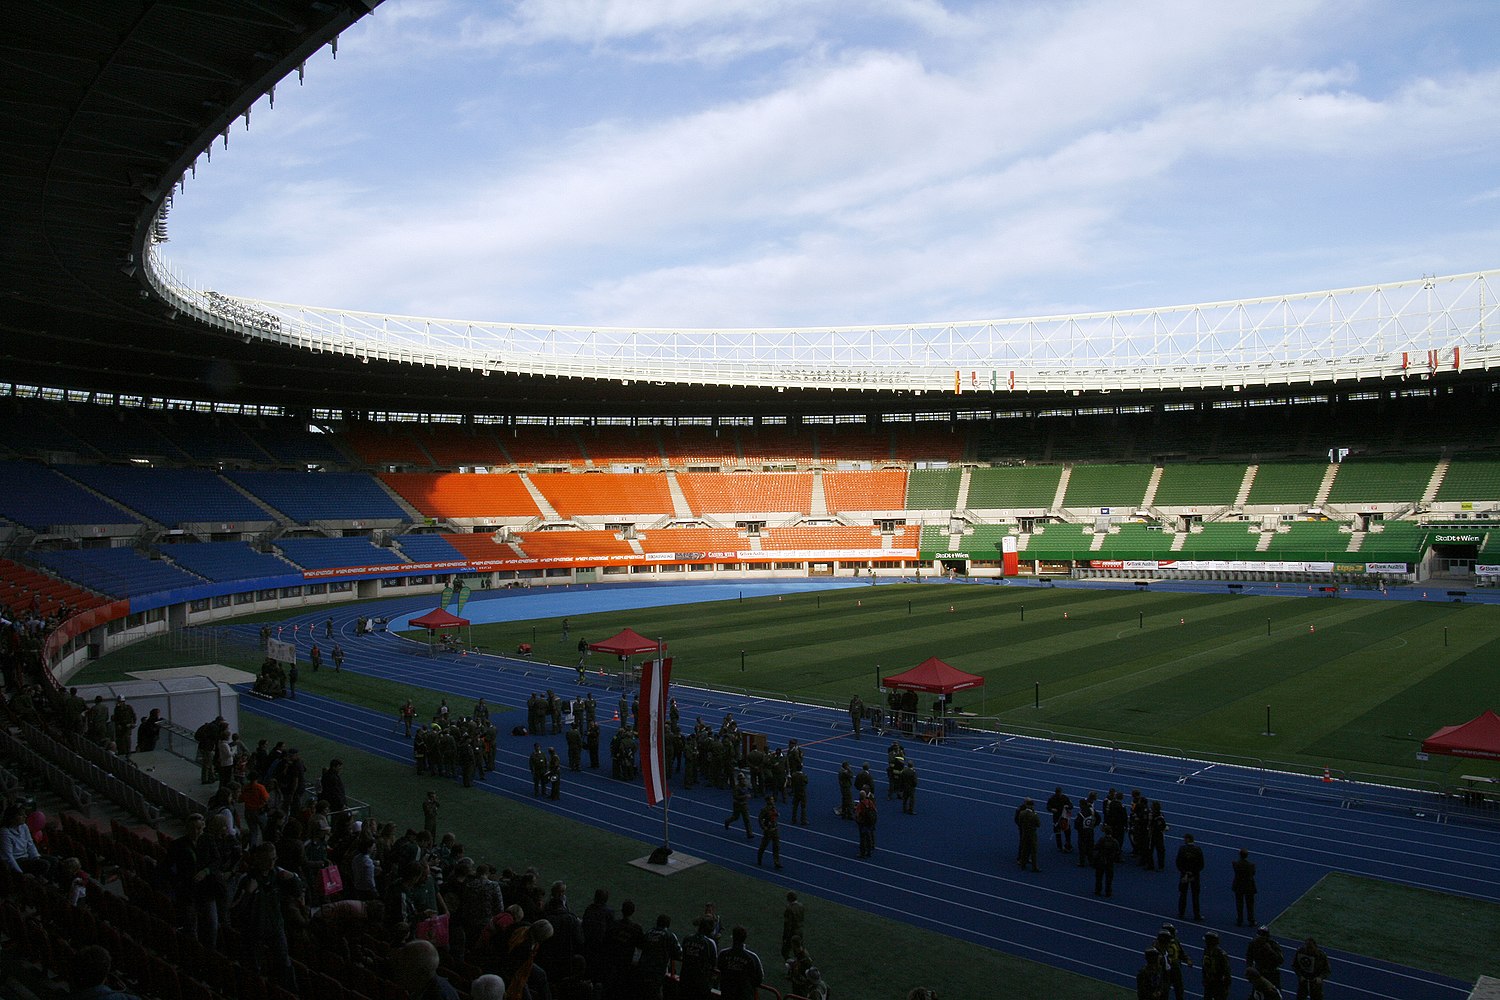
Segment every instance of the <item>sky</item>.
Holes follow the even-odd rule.
[[[807,327],[973,320],[1129,309],[1312,291],[1488,269],[1500,263],[1500,4],[1477,0],[1210,3],[1113,0],[969,3],[932,0],[387,0],[340,38],[336,59],[326,47],[250,113],[190,176],[171,209],[167,259],[195,284],[242,297],[382,313],[525,324],[684,328]]]

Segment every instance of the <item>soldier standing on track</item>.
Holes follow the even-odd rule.
[[[566,741],[568,756],[568,766],[571,771],[576,772],[581,771],[581,760],[583,745],[583,737],[576,720],[566,733]]]
[[[1020,853],[1019,866],[1024,869],[1029,866],[1032,872],[1040,871],[1037,863],[1039,831],[1041,821],[1035,810],[1033,800],[1027,798],[1017,818],[1017,823],[1020,834]]]
[[[856,820],[859,836],[861,858],[870,858],[875,850],[875,839],[878,816],[875,796],[871,793],[865,793],[856,807]]]
[[[1080,808],[1075,823],[1078,851],[1078,866],[1083,867],[1091,864],[1095,837],[1095,831],[1099,821],[1099,816],[1094,806],[1097,794],[1090,792],[1089,796],[1080,802]]]
[[[809,777],[805,771],[799,769],[791,773],[789,780],[791,791],[792,812],[791,821],[798,825],[808,825],[808,793]]]
[[[853,819],[853,782],[854,776],[848,761],[844,761],[838,773],[838,779],[840,791],[840,806],[836,813],[843,819]]]
[[[1327,954],[1317,944],[1314,938],[1309,937],[1294,955],[1292,965],[1293,971],[1298,980],[1297,1000],[1323,1000],[1324,994],[1323,983],[1330,974],[1330,965]]]
[[[1114,836],[1110,828],[1104,827],[1102,836],[1094,846],[1093,857],[1093,866],[1095,870],[1095,884],[1094,895],[1099,896],[1111,897],[1115,867],[1120,851],[1120,843]]]
[[[404,726],[406,738],[410,739],[412,736],[412,725],[416,715],[416,710],[412,701],[409,699],[398,709],[398,716]]]
[[[861,739],[861,735],[865,709],[864,704],[859,695],[855,694],[850,701],[848,710],[850,715],[853,733],[856,740]]]
[[[590,718],[585,735],[585,744],[590,760],[590,769],[599,769],[599,757],[601,732],[598,723]]]
[[[546,777],[549,787],[549,798],[555,801],[560,799],[561,779],[561,761],[555,749],[549,748],[547,752],[546,769]]]
[[[780,843],[779,818],[775,797],[768,794],[765,798],[765,803],[758,816],[758,821],[762,834],[757,853],[757,865],[761,865],[768,845],[772,849],[774,866],[778,871],[783,867],[780,860]]]
[[[908,759],[900,775],[903,812],[908,815],[915,815],[915,799],[918,780],[916,769]],[[873,795],[873,783],[871,791]]]
[[[1218,933],[1210,932],[1204,936],[1204,950],[1202,964],[1204,1000],[1229,1000],[1232,977],[1228,953],[1220,946]]]
[[[1232,863],[1233,873],[1232,890],[1235,896],[1236,910],[1236,927],[1246,924],[1255,925],[1256,865],[1249,858],[1249,850],[1241,848],[1238,859]]]
[[[748,802],[750,791],[743,777],[736,781],[732,791],[732,814],[724,823],[725,830],[729,829],[736,819],[742,819],[747,839],[754,839],[754,835],[751,829],[748,808]]]
[[[862,797],[866,791],[873,793],[875,789],[875,781],[868,764],[863,764],[861,771],[856,774],[854,781],[854,789],[858,797]]]
[[[1205,863],[1202,849],[1196,845],[1194,835],[1188,832],[1183,838],[1183,843],[1176,854],[1175,863],[1179,876],[1178,908],[1180,920],[1185,916],[1188,898],[1191,894],[1194,921],[1202,921],[1200,902],[1201,874]]]
[[[1284,962],[1284,955],[1280,946],[1270,935],[1269,928],[1262,925],[1248,945],[1246,953],[1246,964],[1250,970],[1257,973],[1279,991],[1280,983],[1280,969]]]
[[[426,773],[428,768],[428,734],[425,726],[420,726],[412,740],[414,760],[417,775],[422,775]]]
[[[533,750],[529,757],[529,767],[533,782],[533,796],[538,797],[542,796],[543,786],[546,775],[546,759],[539,743],[534,743]]]
[[[344,657],[344,652],[339,644],[336,641],[332,647],[331,656],[335,672],[341,672],[341,668]]]
[[[310,648],[310,660],[313,672],[317,672],[321,669],[322,655],[320,648],[315,641]]]

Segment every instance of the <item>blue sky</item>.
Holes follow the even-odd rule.
[[[1349,286],[1500,265],[1500,7],[1492,2],[1131,2],[941,3],[924,0],[564,0],[509,2],[388,0],[341,38],[336,62],[326,49],[308,62],[305,84],[289,79],[199,165],[171,212],[169,259],[196,282],[227,293],[280,301],[420,316],[565,325],[719,327],[848,325],[1013,317],[1168,305]]]

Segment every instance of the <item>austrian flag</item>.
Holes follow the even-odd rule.
[[[648,805],[653,806],[669,798],[671,793],[667,783],[667,764],[665,750],[665,724],[668,713],[668,692],[672,659],[647,660],[642,666],[639,702],[639,739],[640,761]]]

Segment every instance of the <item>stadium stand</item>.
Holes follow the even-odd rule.
[[[566,467],[584,468],[588,464],[574,428],[562,427],[509,426],[498,432],[499,443],[515,465],[548,468]]]
[[[864,550],[882,547],[882,537],[878,530],[870,526],[851,527],[847,526],[810,526],[768,529],[762,532],[760,542],[762,550]]]
[[[162,560],[152,560],[130,547],[112,547],[34,552],[33,556],[38,562],[64,577],[92,590],[116,597],[131,597],[202,584],[203,579]]]
[[[750,543],[743,533],[732,529],[714,528],[661,528],[638,533],[638,543],[645,554],[686,553],[735,553],[750,549]]]
[[[335,444],[336,438],[331,434],[310,432],[305,426],[292,421],[278,419],[266,422],[249,432],[252,437],[277,465],[297,467],[305,471],[310,466],[327,468],[344,467],[356,464]]]
[[[37,532],[48,533],[54,528],[69,525],[140,525],[139,518],[93,494],[49,468],[32,462],[0,462],[0,515]]]
[[[155,414],[138,409],[80,406],[58,409],[55,419],[74,436],[87,442],[96,453],[111,460],[138,459],[169,463],[186,461],[189,457],[158,431]]]
[[[1073,508],[1127,507],[1133,509],[1139,507],[1144,501],[1147,488],[1154,471],[1153,466],[1137,464],[1117,465],[1085,465],[1073,466],[1063,506]]]
[[[272,555],[255,550],[249,543],[238,541],[189,543],[164,546],[160,553],[179,566],[208,580],[218,582],[278,576],[295,573],[297,568]]]
[[[1017,466],[1013,467],[980,468],[972,469],[967,504],[968,508],[974,510],[1016,508],[1034,508],[1047,509],[1052,507],[1063,470],[1061,466]]]
[[[1178,555],[1170,550],[1174,536],[1157,526],[1131,522],[1119,525],[1116,529],[1105,536],[1097,553],[1098,558],[1130,560],[1170,559]]]
[[[733,466],[741,461],[736,428],[679,427],[660,431],[660,446],[669,465],[680,468]]]
[[[160,434],[191,460],[198,463],[239,463],[260,466],[273,462],[271,456],[252,439],[238,419],[227,416],[204,415],[180,411],[163,414],[158,429]]]
[[[476,474],[382,473],[379,478],[390,488],[427,517],[469,519],[498,518],[505,519],[540,517],[541,511],[519,474],[511,473]]]
[[[410,519],[407,513],[369,474],[340,472],[274,472],[242,471],[225,474],[229,480],[296,522],[364,520]]]
[[[198,522],[262,523],[274,521],[274,517],[228,485],[215,473],[195,469],[100,465],[58,466],[59,471],[150,519],[170,528]]]
[[[1421,501],[1437,464],[1431,460],[1385,459],[1347,459],[1339,465],[1328,499],[1333,504],[1412,503]]]
[[[413,430],[413,436],[438,467],[455,468],[462,466],[502,467],[509,464],[509,459],[488,427],[476,426],[466,427],[448,424],[417,425]]]
[[[1327,463],[1266,463],[1258,466],[1247,499],[1247,504],[1261,506],[1296,506],[1305,508],[1315,503],[1320,486],[1328,468]]]
[[[678,482],[692,512],[699,515],[711,514],[732,515],[739,512],[751,513],[774,512],[812,514],[812,475],[808,473],[689,473],[678,475]]]
[[[909,475],[905,508],[911,510],[944,510],[951,511],[957,509],[963,470],[958,468],[942,469],[913,470]]]
[[[514,543],[527,558],[547,560],[558,559],[583,559],[614,556],[632,556],[635,551],[629,542],[621,540],[616,532],[598,530],[518,532],[513,537]]]
[[[1440,502],[1500,502],[1500,460],[1480,457],[1461,456],[1453,460],[1434,498]]]
[[[397,564],[404,561],[398,553],[375,545],[365,538],[348,537],[344,538],[280,538],[274,544],[288,560],[305,569],[324,569]]]
[[[1175,558],[1192,559],[1255,559],[1260,536],[1255,523],[1242,521],[1208,523],[1197,525],[1198,529],[1180,535],[1181,543],[1175,553]]]
[[[462,555],[449,540],[449,536],[442,534],[407,534],[396,539],[400,552],[414,562],[441,562],[462,559]]]
[[[1163,466],[1163,472],[1154,496],[1153,505],[1159,507],[1187,506],[1214,507],[1234,504],[1247,467],[1242,464],[1214,463],[1195,464],[1168,464]]]
[[[1093,537],[1083,525],[1070,523],[1053,523],[1044,526],[1043,531],[1034,531],[1028,536],[1022,536],[1019,552],[1023,559],[1059,559],[1088,558]]]
[[[432,458],[414,435],[412,424],[359,424],[345,428],[340,435],[343,444],[363,463],[373,466],[405,466],[429,469],[434,465]]]
[[[44,618],[51,617],[65,607],[73,609],[87,609],[105,603],[105,599],[90,591],[27,566],[5,559],[0,559],[0,604],[13,609],[29,611]]]
[[[1423,556],[1431,533],[1425,526],[1411,522],[1395,521],[1383,521],[1372,527],[1379,529],[1366,533],[1358,552],[1359,561],[1372,562],[1411,563],[1419,561]]]
[[[673,514],[674,507],[666,476],[661,474],[608,474],[532,473],[530,480],[562,518],[662,514]]]
[[[970,534],[962,536],[960,549],[972,553],[981,558],[998,558],[1005,537],[1014,533],[1014,528],[1004,525],[977,525]],[[938,542],[937,549],[944,549],[948,548],[948,534],[941,531],[937,536]],[[928,536],[924,528],[923,537],[923,547],[925,551]]]
[[[517,553],[511,545],[495,542],[491,532],[479,533],[455,533],[442,536],[466,559],[481,562],[489,560],[517,558]]]
[[[881,470],[869,472],[827,472],[822,476],[827,508],[835,512],[860,510],[875,511],[899,511],[905,508],[907,473],[902,470]]]
[[[660,443],[654,429],[615,427],[595,427],[580,430],[578,434],[587,462],[595,468],[661,468],[665,466]]]
[[[1268,544],[1261,554],[1262,558],[1317,561],[1341,558],[1347,553],[1353,539],[1347,525],[1332,521],[1297,521],[1282,523],[1281,529],[1272,534]]]

